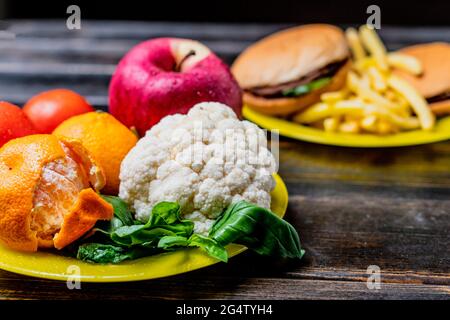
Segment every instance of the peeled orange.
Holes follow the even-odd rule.
[[[52,135],[32,135],[8,141],[0,150],[0,242],[16,250],[29,251],[35,251],[39,248],[55,248],[60,249],[76,240],[92,228],[98,220],[110,220],[113,215],[113,207],[102,199],[94,190],[99,190],[104,186],[105,180],[103,170],[79,141],[57,137]]]
[[[83,145],[99,163],[104,170],[106,177],[106,184],[101,193],[115,195],[118,193],[120,180],[119,181],[120,165],[124,158],[137,142],[138,138],[133,132],[117,120],[111,115],[105,112],[91,112],[76,116],[65,121],[54,130],[53,134],[64,137],[80,140]]]

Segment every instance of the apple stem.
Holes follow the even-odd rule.
[[[176,72],[180,72],[181,70],[182,64],[190,57],[195,55],[197,53],[193,50],[191,50],[181,59],[180,63],[175,65],[174,69]]]

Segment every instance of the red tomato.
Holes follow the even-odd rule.
[[[93,107],[80,95],[70,90],[64,89],[56,89],[41,93],[31,98],[24,107],[24,111],[35,126],[41,133],[51,133],[61,123],[71,117],[85,113],[95,111]]]
[[[31,122],[20,108],[14,105],[7,102],[0,101],[0,147],[10,140],[24,136],[38,133],[36,129]]]

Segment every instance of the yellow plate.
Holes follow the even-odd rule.
[[[281,135],[291,138],[321,144],[351,147],[368,147],[372,148],[379,147],[394,147],[418,145],[442,141],[450,139],[450,116],[438,120],[435,127],[432,131],[414,130],[390,135],[382,136],[370,134],[355,134],[333,133],[302,125],[282,119],[264,115],[253,110],[246,106],[243,107],[243,116],[247,119],[257,124],[261,127],[270,130],[277,129]]]
[[[75,259],[48,252],[27,253],[12,251],[0,245],[0,269],[20,274],[42,278],[58,280],[71,280],[75,278],[74,274],[79,271],[81,281],[90,282],[120,282],[151,279],[169,276],[186,272],[209,266],[219,262],[215,259],[210,257],[200,249],[196,248],[185,249],[143,258],[132,261],[128,261],[115,265],[102,265],[86,263]],[[279,176],[275,174],[276,186],[272,193],[272,204],[270,209],[279,216],[283,217],[287,208],[288,194],[285,184]],[[246,250],[244,246],[232,244],[226,247],[230,257],[234,256]]]

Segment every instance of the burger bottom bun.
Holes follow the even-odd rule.
[[[346,77],[351,65],[350,60],[340,68],[332,78],[329,84],[321,88],[298,97],[280,98],[266,98],[254,95],[251,93],[246,91],[243,96],[244,104],[256,111],[264,114],[276,116],[285,116],[302,110],[319,101],[322,93],[334,91],[341,89],[344,85],[346,81]]]
[[[439,101],[439,102],[430,103],[429,106],[431,110],[434,114],[439,116],[442,115],[446,115],[450,114],[450,99],[446,99],[448,100]]]

